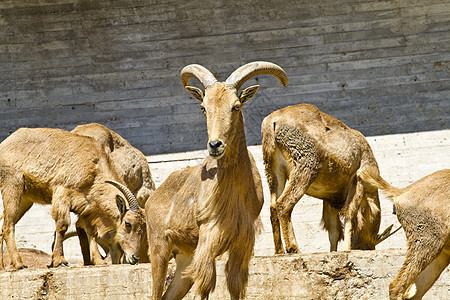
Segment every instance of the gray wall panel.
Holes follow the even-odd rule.
[[[367,135],[372,135],[448,129],[450,112],[449,96],[450,76],[450,2],[441,0],[353,1],[348,0],[296,1],[291,0],[273,1],[139,1],[39,0],[11,1],[0,2],[0,142],[19,127],[58,127],[70,130],[81,123],[99,122],[118,132],[146,154],[173,152],[205,148],[206,135],[204,118],[195,99],[191,99],[180,83],[179,72],[187,64],[199,62],[223,80],[235,69],[245,63],[256,60],[267,60],[279,64],[288,72],[289,84],[285,89],[273,78],[262,76],[249,80],[248,84],[261,84],[260,92],[245,108],[248,144],[260,144],[260,123],[265,116],[276,109],[301,102],[312,103]]]

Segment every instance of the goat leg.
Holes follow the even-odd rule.
[[[183,275],[185,268],[192,262],[192,258],[184,254],[180,253],[175,255],[176,265],[176,269],[174,277],[167,290],[164,295],[164,299],[182,299],[188,292],[192,286],[193,282],[191,278]]]

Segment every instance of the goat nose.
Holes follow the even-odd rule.
[[[222,144],[223,143],[219,140],[213,140],[215,141],[211,141],[210,140],[209,145],[210,148],[215,150],[219,148]]]
[[[137,254],[133,254],[132,257],[134,260],[138,261],[140,258],[141,257]]]

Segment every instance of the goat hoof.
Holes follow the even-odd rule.
[[[68,262],[62,262],[55,266],[53,263],[53,261],[49,266],[48,264],[48,268],[61,267],[67,267],[69,266]]]
[[[285,251],[288,253],[299,253],[299,250],[296,248],[292,248],[292,247],[288,249]]]
[[[68,262],[62,262],[56,267],[68,267],[69,266]]]

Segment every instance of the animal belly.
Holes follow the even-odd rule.
[[[307,195],[326,201],[334,208],[341,210],[345,204],[345,198],[343,194],[341,186],[332,181],[325,181],[315,180],[309,187],[306,192]]]

